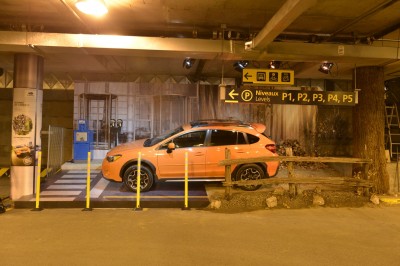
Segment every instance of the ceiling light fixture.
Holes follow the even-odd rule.
[[[107,13],[109,11],[108,10],[103,0],[80,0],[76,2],[75,6],[82,12],[89,15],[100,16],[101,16]]]
[[[321,64],[319,70],[321,72],[325,74],[329,74],[331,70],[332,66],[333,68],[334,63],[329,62],[325,62]]]
[[[247,60],[243,61],[238,61],[233,64],[234,69],[237,71],[242,72],[245,67],[246,69],[247,65],[248,67],[249,61],[245,61]]]
[[[271,69],[279,69],[281,63],[280,61],[276,61],[272,60],[272,62],[271,60],[268,67]]]
[[[193,65],[195,63],[195,59],[188,57],[186,57],[183,62],[183,67],[187,69],[190,69]]]

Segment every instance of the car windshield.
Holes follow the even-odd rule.
[[[147,139],[144,143],[144,147],[150,147],[157,144],[166,139],[178,133],[183,131],[183,128],[181,127],[179,127],[175,129],[164,134],[153,138]]]

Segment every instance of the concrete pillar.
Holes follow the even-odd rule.
[[[42,124],[43,81],[43,73],[44,61],[42,57],[32,54],[16,54],[14,57],[14,82],[13,101],[12,124],[11,143],[12,147],[11,154],[11,196],[14,201],[25,196],[30,196],[34,194],[37,157],[37,151],[41,150],[41,140],[40,135]]]

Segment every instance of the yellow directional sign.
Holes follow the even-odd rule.
[[[264,69],[244,69],[242,75],[242,80],[243,84],[264,85],[294,85],[294,70],[286,70]]]
[[[243,87],[241,88],[234,88],[226,90],[225,95],[225,103],[253,103],[276,104],[285,104],[308,105],[331,105],[354,106],[357,102],[357,96],[354,92],[332,91],[313,91],[291,90],[271,90],[247,87]]]

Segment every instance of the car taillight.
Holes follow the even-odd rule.
[[[276,153],[276,148],[275,144],[269,144],[265,146],[265,148],[273,153]]]

